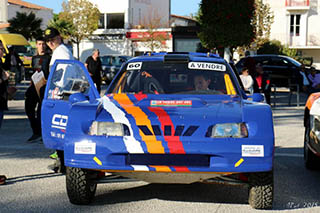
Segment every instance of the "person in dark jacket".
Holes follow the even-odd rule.
[[[8,85],[8,78],[7,74],[4,70],[5,66],[2,62],[1,58],[3,57],[4,52],[4,48],[1,41],[0,42],[0,129],[1,127],[3,118],[5,109],[6,110],[8,110],[8,103],[7,105],[8,99],[7,87]]]
[[[1,58],[3,57],[4,49],[1,39],[0,42],[0,130],[2,123],[4,110],[6,110],[8,109],[7,102],[7,86],[8,80],[6,79],[7,77],[4,70],[3,69],[3,64]],[[6,183],[6,179],[7,179],[5,175],[0,175],[0,185],[2,185]]]
[[[15,73],[15,84],[20,83],[21,79],[21,68],[23,65],[23,63],[19,57],[19,56],[15,51],[14,46],[9,46],[8,48],[9,52],[5,57],[5,65],[11,72]]]
[[[266,73],[264,73],[262,65],[259,62],[256,66],[256,72],[254,84],[254,91],[259,93],[263,93],[265,96],[266,101],[270,106],[271,102],[271,92],[270,79],[268,74]]]
[[[85,65],[89,73],[93,80],[99,93],[101,92],[101,76],[102,66],[101,61],[99,55],[99,49],[94,49],[91,56],[88,57],[85,63]]]
[[[26,141],[33,142],[41,140],[41,105],[44,95],[45,85],[40,88],[40,93],[38,94],[35,86],[33,81],[31,81],[31,85],[28,88],[25,94],[25,110],[29,120],[33,133],[31,137]],[[36,44],[37,54],[32,57],[32,68],[34,72],[43,72],[46,80],[49,73],[49,63],[51,58],[49,54],[46,53],[46,45],[43,37],[36,38]]]

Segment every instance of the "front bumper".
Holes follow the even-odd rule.
[[[129,153],[122,137],[106,137],[98,136],[78,137],[75,135],[66,138],[65,147],[65,162],[66,166],[107,171],[112,172],[148,171],[153,172],[180,172],[229,173],[258,172],[271,171],[273,166],[274,140],[271,136],[259,140],[246,138],[236,139],[217,139],[214,141],[207,142],[183,141],[184,153],[178,152],[170,152],[166,149],[161,153],[150,153],[144,148],[142,152]],[[263,155],[260,153],[259,157],[249,156],[243,150],[243,146],[258,147],[263,147]],[[145,147],[142,141],[140,146]],[[161,143],[165,145],[166,141]]]

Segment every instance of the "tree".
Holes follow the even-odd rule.
[[[63,38],[68,39],[69,39],[72,34],[73,34],[74,28],[72,22],[69,22],[65,20],[60,19],[58,14],[54,14],[53,19],[49,21],[48,26],[48,27],[52,27],[58,30]]]
[[[66,21],[68,23],[72,23],[73,27],[70,37],[77,45],[77,56],[79,59],[79,43],[85,38],[91,35],[98,27],[98,22],[100,17],[100,13],[96,5],[93,4],[87,0],[70,0],[66,3],[67,2],[63,2],[62,6],[63,10],[59,15],[59,19]]]
[[[253,40],[255,35],[255,31],[254,26],[252,23],[252,19],[254,14],[254,0],[202,0],[200,4],[199,18],[200,26],[200,31],[199,36],[203,46],[211,50],[215,49],[224,50],[225,47],[230,47],[231,50],[236,47],[245,45],[249,45]]]
[[[253,25],[255,26],[256,32],[255,38],[251,45],[251,49],[254,45],[254,49],[257,49],[267,41],[269,40],[270,34],[271,26],[274,20],[274,15],[268,3],[264,4],[262,0],[255,0],[255,11],[253,19]]]
[[[244,55],[245,51],[249,49],[252,50],[256,51],[260,48],[270,48],[268,47],[269,45],[271,49],[275,47],[270,46],[269,40],[270,36],[271,26],[274,20],[274,15],[268,3],[264,4],[262,0],[255,0],[255,10],[254,15],[252,21],[253,26],[254,24],[255,32],[255,37],[253,41],[248,45],[239,47],[238,48],[237,50],[240,55]]]
[[[40,27],[41,27],[42,20],[41,18],[37,18],[35,14],[32,12],[28,13],[30,14],[17,12],[15,17],[12,18],[7,21],[11,24],[10,25],[7,30],[11,33],[16,33],[21,34],[28,40],[35,39],[40,36],[42,36],[43,32]]]
[[[168,27],[168,23],[164,23],[162,22],[162,18],[158,15],[157,11],[150,9],[149,12],[148,16],[145,17],[142,23],[140,23],[140,27],[146,29],[146,31],[142,39],[141,40],[148,49],[152,52],[153,52],[157,49],[163,49],[167,48],[166,42],[169,38],[169,37],[168,33],[160,32],[159,29],[160,28]]]

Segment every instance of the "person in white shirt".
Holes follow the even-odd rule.
[[[60,34],[58,30],[54,28],[47,28],[44,34],[45,34],[44,38],[49,48],[53,51],[50,63],[50,67],[54,64],[55,60],[60,59],[74,59],[73,55],[72,54],[68,48],[63,44],[61,35]]]
[[[61,35],[60,34],[58,30],[54,28],[47,28],[44,33],[44,38],[49,48],[53,51],[49,66],[50,66],[50,72],[54,62],[58,59],[60,59],[73,60],[74,58],[72,54],[68,48],[63,44]],[[60,171],[58,172],[64,173],[65,171],[64,160],[64,155],[63,151],[57,150],[58,151],[50,155],[50,158],[56,159],[55,163],[53,165],[49,165],[49,167],[48,168],[53,170],[56,172]],[[59,81],[57,83],[56,81],[56,86],[60,87],[60,88],[64,86],[66,81],[69,77],[73,75],[72,70],[70,70],[66,69],[66,65],[57,65],[62,67],[56,67],[57,72],[60,68],[63,72]]]
[[[251,76],[250,74],[249,76],[249,71],[245,66],[242,70],[242,75],[241,73],[240,78],[243,84],[245,91],[250,93],[251,95],[253,92],[253,86],[254,82],[252,77]]]
[[[63,44],[61,35],[60,34],[58,30],[54,28],[47,28],[45,31],[45,37],[46,43],[51,50],[53,51],[50,63],[50,71],[52,67],[57,59],[60,59],[73,60],[74,58],[70,50]],[[57,86],[62,87],[66,84],[66,82],[70,77],[74,75],[72,68],[71,70],[66,69],[66,65],[57,65],[59,66],[55,69],[64,71],[61,76],[61,81],[57,82]]]

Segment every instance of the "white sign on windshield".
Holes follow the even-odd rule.
[[[222,71],[226,71],[226,66],[222,64],[211,63],[199,62],[189,62],[188,64],[188,68],[190,69],[207,70]]]

